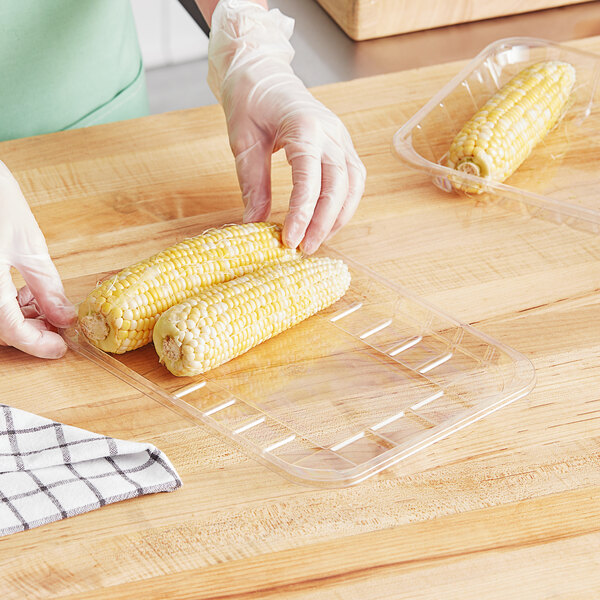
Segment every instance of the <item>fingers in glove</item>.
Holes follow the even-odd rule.
[[[360,160],[356,157],[356,161],[347,161],[348,183],[348,193],[347,198],[329,234],[326,239],[332,237],[340,229],[349,222],[356,210],[364,193],[366,178],[366,169]]]
[[[16,266],[25,279],[29,292],[35,299],[35,303],[48,322],[58,327],[66,327],[74,323],[76,319],[76,313],[74,305],[67,298],[59,275],[49,255],[42,253],[37,255],[22,257]],[[28,304],[32,303],[31,299]]]
[[[321,159],[319,155],[304,146],[296,152],[292,145],[285,149],[292,171],[293,188],[291,193],[288,213],[285,219],[283,229],[283,241],[289,248],[296,248],[304,238],[318,201],[321,189]]]
[[[47,324],[42,319],[26,319],[22,313],[16,298],[0,307],[0,344],[12,346],[34,356],[53,359],[62,357],[67,349],[65,342],[57,333],[50,331]]]
[[[18,290],[17,297],[17,301],[25,318],[36,319],[34,318],[42,317],[42,312],[36,300],[28,286],[24,286]]]
[[[261,140],[236,156],[236,169],[245,208],[243,222],[254,222],[268,219],[271,208],[271,164],[272,148],[267,148]]]
[[[36,319],[41,317],[38,307],[32,304],[30,304],[25,306],[21,306],[21,311],[24,317],[28,319]]]
[[[28,305],[35,304],[35,298],[33,294],[27,285],[25,285],[18,290],[17,295],[17,300],[19,304],[22,308]]]
[[[310,223],[301,246],[306,255],[314,253],[329,234],[347,198],[349,184],[348,179],[348,174],[345,160],[341,159],[334,162],[322,162],[322,175],[321,192]]]

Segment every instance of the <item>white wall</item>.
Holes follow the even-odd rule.
[[[206,36],[177,0],[131,0],[134,16],[136,23],[140,45],[145,67],[150,68],[179,63],[207,57],[208,40]]]

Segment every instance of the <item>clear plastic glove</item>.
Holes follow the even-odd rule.
[[[291,247],[299,246],[308,254],[314,252],[322,242],[344,225],[354,214],[364,190],[366,171],[355,150],[349,134],[340,119],[313,97],[293,71],[290,65],[294,53],[289,41],[293,28],[293,21],[276,10],[268,11],[250,0],[221,0],[213,13],[209,49],[209,85],[223,106],[227,121],[230,142],[235,158],[238,177],[245,206],[244,221],[259,221],[267,219],[271,209],[271,155],[282,147],[292,168],[293,188],[283,230],[284,242]]]
[[[58,273],[50,258],[44,237],[16,181],[5,164],[0,161],[0,345],[9,345],[41,358],[60,358],[66,351],[66,345],[63,339],[52,330],[52,326],[65,327],[74,321],[76,316],[74,307],[67,299]],[[10,270],[11,266],[17,268],[28,284],[17,292],[12,280]]]

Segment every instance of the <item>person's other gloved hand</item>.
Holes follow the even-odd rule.
[[[289,42],[294,22],[276,10],[269,11],[248,0],[221,0],[213,13],[209,49],[209,84],[222,105],[226,116],[231,147],[235,156],[237,172],[245,206],[244,221],[261,221],[267,219],[271,209],[271,154],[283,147],[292,169],[293,189],[283,231],[284,242],[292,247],[299,245],[308,254],[314,252],[325,239],[332,235],[353,216],[364,190],[366,171],[355,150],[348,131],[338,117],[313,97],[289,66],[294,52]]]
[[[59,358],[66,353],[66,344],[58,334],[52,331],[52,326],[64,327],[72,323],[76,316],[74,307],[66,297],[58,272],[50,258],[44,237],[16,181],[4,163],[0,160],[0,345],[9,345],[41,358]],[[28,284],[17,292],[12,280],[10,270],[11,266],[17,268]]]

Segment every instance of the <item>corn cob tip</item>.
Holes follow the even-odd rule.
[[[110,331],[110,328],[104,316],[98,312],[81,317],[79,321],[82,331],[86,338],[92,341],[98,342],[106,339]]]
[[[164,362],[163,358],[169,361],[174,362],[181,360],[182,355],[181,352],[181,347],[173,337],[169,335],[164,338],[162,342],[162,353],[160,353],[160,362]]]
[[[456,170],[471,175],[479,176],[482,175],[480,166],[476,163],[471,160],[467,159],[457,165]]]

